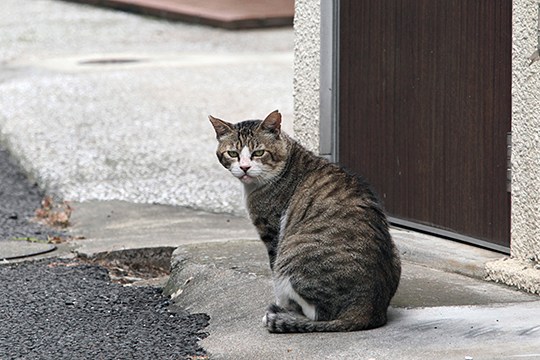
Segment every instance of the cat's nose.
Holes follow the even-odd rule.
[[[243,165],[239,167],[245,172],[246,174],[247,172],[251,167],[252,166],[247,165]]]

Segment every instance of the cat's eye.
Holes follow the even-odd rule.
[[[259,157],[261,157],[265,152],[265,150],[256,150],[252,152],[252,156]]]
[[[239,157],[239,153],[237,151],[231,150],[226,152],[228,153],[227,154],[231,157],[236,158],[234,157]]]

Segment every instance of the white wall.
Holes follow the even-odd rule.
[[[294,22],[295,34],[293,95],[294,99],[294,130],[295,138],[312,151],[319,153],[319,117],[320,61],[320,2],[313,0],[295,0],[295,18]]]
[[[487,268],[489,278],[535,292],[540,294],[540,271],[538,263],[540,262],[540,61],[530,64],[529,56],[538,48],[539,10],[539,2],[535,0],[514,0],[513,5],[512,84],[512,180],[511,259],[488,264]]]

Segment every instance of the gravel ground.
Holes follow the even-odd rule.
[[[204,357],[205,351],[196,343],[207,334],[200,332],[208,323],[208,316],[204,314],[174,314],[168,311],[169,302],[158,289],[150,287],[128,287],[111,283],[106,270],[101,267],[51,259],[46,261],[5,265],[0,266],[0,335],[0,359],[190,359],[196,356]]]
[[[204,314],[191,315],[184,313],[173,314],[168,311],[168,301],[156,287],[126,287],[110,282],[107,270],[101,267],[55,259],[0,265],[0,359],[183,359],[206,354],[197,342],[206,335],[201,332],[208,323],[208,316]],[[31,221],[43,197],[37,186],[27,179],[6,151],[0,147],[0,240],[27,237],[42,239],[62,234],[61,232]]]
[[[61,236],[62,232],[47,227],[32,221],[35,214],[35,210],[39,208],[43,195],[40,191],[35,183],[29,181],[25,175],[16,165],[6,150],[0,147],[0,241],[28,237],[42,240],[46,240],[48,236]]]

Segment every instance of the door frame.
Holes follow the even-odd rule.
[[[321,13],[320,26],[320,97],[319,150],[320,154],[333,162],[339,162],[339,108],[338,104],[339,98],[339,26],[340,0],[332,0],[330,1],[321,1],[320,8]]]
[[[320,78],[320,93],[319,154],[333,162],[339,162],[339,88],[339,74],[340,46],[339,41],[340,23],[340,0],[333,0],[329,1],[321,1],[320,8]],[[396,226],[427,233],[457,241],[497,251],[506,254],[510,254],[510,248],[461,234],[389,216],[388,219],[391,224]]]

